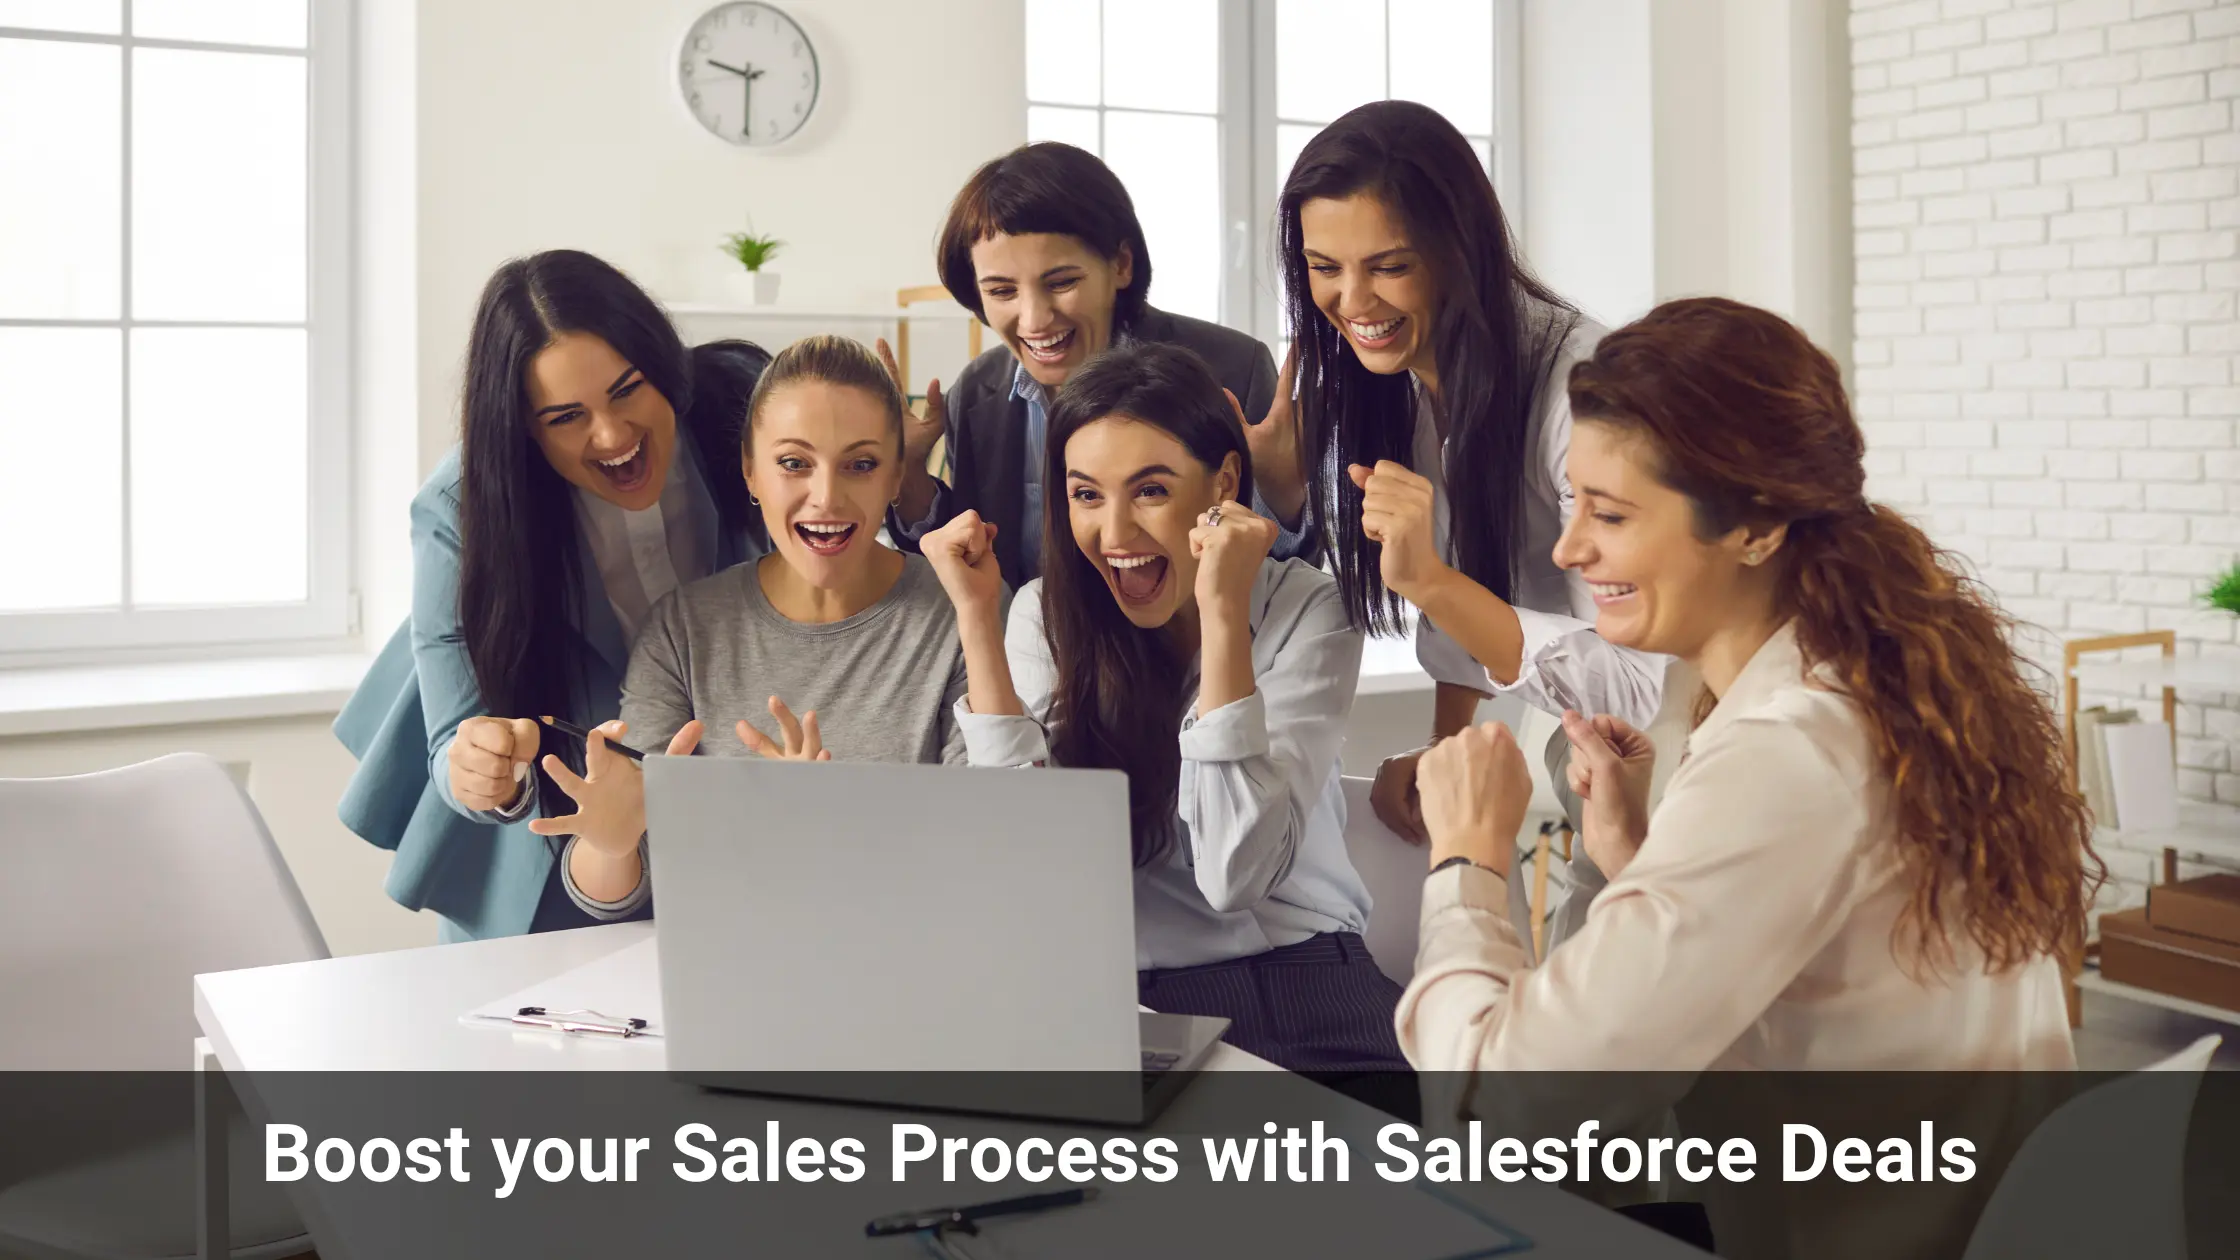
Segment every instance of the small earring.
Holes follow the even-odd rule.
[[[1754,566],[1760,562],[1760,553],[1754,550],[1745,553],[1744,559],[1746,564]]]
[[[759,501],[750,490],[749,497],[750,506],[759,506]]]

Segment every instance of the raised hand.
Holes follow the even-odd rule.
[[[586,738],[585,773],[579,777],[556,757],[547,755],[541,763],[549,776],[576,805],[575,814],[530,820],[530,830],[542,836],[574,835],[608,857],[619,857],[632,851],[646,830],[642,773],[636,763],[609,748],[606,740],[623,738],[628,725],[616,719],[593,729]],[[691,755],[704,729],[699,721],[688,722],[668,744],[668,756]]]
[[[1506,875],[1532,792],[1530,772],[1512,732],[1500,722],[1467,727],[1423,752],[1416,776],[1425,827],[1430,836],[1432,866],[1457,855]]]
[[[992,549],[998,526],[982,519],[976,510],[967,510],[943,525],[926,533],[920,540],[920,548],[960,615],[975,612],[992,613],[1001,603],[1003,588],[1001,571]]]
[[[506,809],[518,799],[539,746],[539,726],[531,719],[479,716],[466,719],[459,725],[447,752],[448,782],[454,798],[467,809],[486,812]]]
[[[1298,353],[1295,343],[1287,354],[1277,382],[1276,391],[1266,416],[1257,423],[1246,422],[1245,433],[1252,462],[1253,480],[1264,502],[1284,521],[1296,521],[1303,507],[1307,488],[1294,394]],[[1241,421],[1244,413],[1232,392],[1228,396]]]
[[[788,707],[775,695],[768,700],[769,711],[780,726],[783,745],[776,743],[742,719],[735,726],[738,737],[748,749],[767,759],[831,761],[831,753],[822,746],[816,713],[812,709],[797,720]]]
[[[1406,840],[1420,844],[1428,840],[1424,825],[1417,782],[1421,758],[1432,746],[1427,746],[1385,758],[1380,764],[1372,784],[1370,799],[1373,811],[1380,822]]]
[[[1566,777],[1571,790],[1585,802],[1581,836],[1588,854],[1605,877],[1614,879],[1636,854],[1645,839],[1649,824],[1648,795],[1654,769],[1655,750],[1647,736],[1616,717],[1601,715],[1589,719],[1574,711],[1565,711],[1562,728],[1573,749]]]
[[[1249,620],[1249,597],[1262,564],[1266,559],[1279,533],[1275,524],[1234,500],[1226,500],[1202,515],[1189,534],[1191,552],[1197,563],[1194,592],[1202,616]]]
[[[931,450],[946,430],[946,408],[939,381],[933,379],[929,382],[923,410],[915,413],[905,410],[904,427],[904,451],[905,476],[930,476],[927,465]],[[876,350],[884,366],[894,380],[898,391],[906,401],[909,396],[909,388],[888,343],[882,338],[876,341]]]
[[[1434,520],[1434,497],[1430,481],[1395,461],[1381,459],[1373,469],[1360,465],[1348,465],[1348,475],[1363,492],[1362,526],[1365,535],[1380,545],[1380,572],[1385,586],[1410,602],[1422,606],[1429,588],[1450,570],[1438,553]]]

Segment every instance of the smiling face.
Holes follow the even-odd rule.
[[[659,501],[675,449],[677,430],[675,413],[669,401],[605,340],[587,333],[566,332],[557,335],[530,363],[525,383],[532,408],[531,427],[536,443],[553,468],[568,482],[626,510],[643,510]]]
[[[901,475],[898,426],[880,399],[865,390],[811,379],[785,384],[766,397],[753,419],[743,460],[748,489],[759,500],[767,530],[784,560],[812,585],[829,590],[851,590],[878,549],[875,538],[887,508],[898,493]]]
[[[1061,234],[994,235],[973,245],[971,255],[986,322],[1009,347],[1035,380],[1051,390],[1062,386],[1071,373],[1111,343],[1116,295],[1131,283],[1134,265],[1125,245],[1115,259],[1105,260],[1078,238]]]
[[[1430,342],[1437,295],[1427,267],[1408,241],[1397,217],[1375,195],[1361,192],[1342,199],[1314,198],[1300,206],[1299,217],[1311,297],[1318,309],[1340,331],[1367,369],[1385,376],[1411,370],[1430,380],[1436,380]]]
[[[1708,542],[1699,536],[1697,510],[1690,498],[1660,481],[1649,441],[1617,426],[1580,417],[1575,425],[1566,464],[1577,507],[1553,553],[1557,565],[1578,569],[1592,590],[1597,610],[1596,631],[1605,641],[1641,650],[1699,660],[1706,644],[1741,611],[1763,604],[1771,570],[1745,564],[1744,552],[1757,548],[1762,556],[1780,541],[1741,527]]]
[[[1204,511],[1236,494],[1240,471],[1232,455],[1217,469],[1208,469],[1183,443],[1159,427],[1117,414],[1083,426],[1068,439],[1064,450],[1069,523],[1078,549],[1105,581],[1127,619],[1144,630],[1162,627],[1193,601],[1197,563],[1190,551],[1189,536]]]

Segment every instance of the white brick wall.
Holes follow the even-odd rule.
[[[1965,555],[2010,611],[2031,625],[2031,652],[2051,665],[2062,637],[2166,627],[2178,631],[2182,652],[2240,653],[2234,618],[2196,602],[2207,580],[2240,552],[2240,0],[1852,0],[1856,269],[1855,405],[1868,440],[1871,494],[1915,515],[1940,543]],[[2181,694],[2180,791],[2188,797],[2240,802],[2240,696]],[[2143,875],[2145,855],[2109,855],[2126,878]]]

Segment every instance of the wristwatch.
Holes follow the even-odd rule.
[[[1443,860],[1431,868],[1430,874],[1436,874],[1446,869],[1459,865],[1471,865],[1505,879],[1505,874],[1493,868],[1477,863],[1472,859],[1464,855],[1457,854]]]

